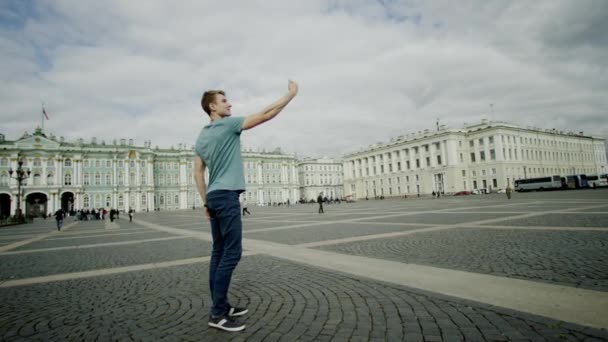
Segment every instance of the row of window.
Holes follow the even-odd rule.
[[[83,162],[83,167],[94,167],[99,168],[103,167],[110,168],[113,166],[113,160],[98,159],[96,160],[85,159]],[[158,169],[177,170],[179,169],[179,162],[156,162],[155,165]],[[34,158],[31,164],[35,167],[41,167],[43,163],[40,158]],[[72,159],[65,159],[63,163],[63,167],[73,167]],[[0,166],[9,166],[9,162],[8,158],[0,158]],[[46,159],[46,166],[54,166],[54,159]],[[128,163],[126,161],[118,160],[118,167],[124,167]],[[136,161],[131,160],[128,164],[132,169],[136,167]],[[29,166],[28,158],[23,158],[23,166]],[[145,168],[146,162],[142,160],[139,163],[141,168]]]
[[[305,171],[341,171],[342,167],[339,165],[309,165],[311,166],[305,165]]]
[[[594,155],[590,153],[575,153],[552,151],[527,150],[521,149],[522,150],[507,148],[509,149],[503,148],[502,151],[504,160],[521,160],[544,161],[578,161],[582,162],[585,161],[590,162],[595,160]],[[477,162],[477,156],[479,156],[479,161],[486,161],[486,151],[470,152],[470,162],[472,163]],[[490,156],[490,160],[496,160],[496,154],[495,149],[490,149],[489,152]],[[605,162],[605,155],[597,155],[597,161],[601,162]],[[460,153],[460,162],[464,163],[463,153]]]
[[[401,161],[396,163],[396,168],[394,168],[392,163],[388,164],[388,168],[385,168],[385,165],[380,165],[379,173],[378,172],[377,166],[373,166],[370,174],[370,167],[365,167],[364,169],[360,167],[356,170],[353,167],[352,172],[352,178],[356,177],[356,171],[358,171],[358,174],[363,177],[368,176],[373,176],[379,174],[386,174],[386,170],[389,173],[403,171]],[[427,157],[424,159],[425,167],[433,167],[431,157]],[[443,161],[441,155],[435,156],[436,162],[436,166],[441,166]],[[421,169],[421,159],[417,158],[414,162],[415,162],[415,169]],[[412,170],[412,165],[409,159],[405,163],[405,170]],[[366,172],[362,173],[363,169]]]
[[[247,183],[250,184],[257,184],[262,182],[262,180],[267,184],[271,184],[282,183],[283,178],[282,178],[280,174],[266,174],[260,179],[255,173],[253,174],[247,174],[246,179]],[[291,181],[291,176],[284,180],[288,183]]]
[[[278,171],[282,169],[282,163],[274,163],[262,162],[262,169],[269,170],[270,170],[274,169]],[[248,169],[257,169],[257,168],[259,164],[258,162],[246,162],[248,161],[244,162],[244,167]],[[294,166],[290,165],[288,165],[292,167]]]
[[[546,139],[508,135],[500,135],[502,143],[512,144],[516,144],[519,139],[519,145],[545,146],[549,147],[572,148],[582,148],[590,150],[593,150],[593,144],[588,142],[575,141],[558,141],[554,139]],[[475,141],[477,141],[478,146],[484,146],[485,140],[487,138],[489,144],[494,144],[494,136],[489,136],[471,140],[469,140],[469,147],[475,147]],[[459,146],[462,147],[462,141],[459,141]]]

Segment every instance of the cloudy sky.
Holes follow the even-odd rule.
[[[297,0],[154,1],[4,0],[0,2],[0,104],[0,131],[12,140],[40,124],[42,100],[51,119],[45,122],[46,131],[69,139],[97,137],[106,140],[132,138],[140,145],[147,140],[163,148],[184,143],[191,145],[208,118],[200,107],[200,96],[205,89],[224,89],[233,105],[233,115],[242,116],[255,112],[286,93],[289,77],[300,83],[300,94],[275,120],[243,134],[244,146],[270,150],[277,147],[300,156],[340,156],[359,147],[434,126],[436,120],[455,128],[484,118],[608,136],[608,0],[489,1]]]

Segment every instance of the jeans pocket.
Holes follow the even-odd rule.
[[[207,210],[209,214],[210,218],[215,219],[216,217],[216,211],[214,209],[207,207]]]

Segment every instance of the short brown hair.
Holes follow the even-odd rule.
[[[208,90],[210,91],[205,91],[202,97],[201,101],[201,105],[204,111],[209,115],[210,115],[210,104],[214,102],[217,94],[220,94],[225,96],[225,92],[221,90]]]

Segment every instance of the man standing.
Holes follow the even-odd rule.
[[[61,207],[60,209],[56,211],[54,215],[56,219],[57,226],[57,230],[60,231],[63,224],[65,213]]]
[[[198,191],[204,204],[205,215],[211,224],[213,246],[209,269],[209,283],[211,296],[213,303],[208,324],[212,327],[228,331],[240,331],[246,328],[244,324],[236,322],[233,318],[248,313],[246,308],[233,307],[228,300],[228,291],[233,271],[241,258],[242,248],[242,226],[239,200],[239,196],[245,189],[243,162],[241,156],[240,135],[242,130],[248,130],[273,118],[280,113],[291,100],[297,95],[298,87],[294,81],[288,81],[288,93],[261,111],[246,117],[231,117],[231,106],[222,90],[205,91],[201,100],[202,109],[209,115],[211,122],[202,129],[195,144],[194,175]],[[207,166],[209,170],[208,187],[204,179]]]
[[[131,222],[132,222],[134,211],[131,207],[128,212],[129,216],[130,223]]]
[[[322,196],[322,193],[320,193],[317,198],[317,202],[319,205],[318,212],[319,214],[324,213],[323,206],[323,202],[324,200]]]

